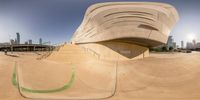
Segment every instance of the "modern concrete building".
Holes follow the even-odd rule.
[[[174,7],[168,4],[161,3],[145,2],[110,2],[108,3],[100,3],[93,5],[88,8],[84,17],[83,21],[72,37],[71,42],[74,44],[80,45],[88,51],[95,53],[99,58],[108,59],[136,59],[145,57],[149,56],[149,47],[153,47],[161,45],[166,43],[168,39],[168,36],[171,31],[173,27],[179,19],[178,13]]]

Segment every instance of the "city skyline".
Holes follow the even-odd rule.
[[[39,38],[44,38],[42,39],[47,41],[51,40],[53,44],[54,43],[59,43],[69,41],[74,32],[82,21],[86,8],[91,5],[98,2],[115,1],[120,1],[118,0],[98,0],[94,1],[90,0],[60,0],[56,1],[52,0],[33,0],[35,1],[20,0],[16,1],[12,0],[0,0],[0,31],[1,36],[0,38],[0,42],[9,42],[10,39],[15,37],[16,32],[18,32],[22,35],[21,44],[30,39],[37,42]],[[139,0],[142,1],[152,1],[168,3],[173,5],[178,11],[180,15],[180,20],[176,26],[175,26],[170,35],[172,35],[176,43],[180,46],[182,40],[186,46],[187,41],[191,41],[191,37],[196,38],[196,42],[200,42],[200,34],[199,36],[200,28],[199,29],[200,23],[196,23],[200,16],[198,9],[200,9],[199,5],[200,1],[192,0],[183,2],[178,0],[177,1],[171,0],[165,1],[167,0]],[[136,1],[134,0],[126,0],[129,1]]]
[[[3,42],[5,43],[16,44],[43,44],[44,43],[42,39],[43,38],[38,38],[38,40],[32,40],[31,38],[27,40],[23,40],[23,42],[19,42],[21,41],[21,36],[19,32],[17,32],[16,35],[16,37],[12,38],[8,38],[11,39],[7,42]],[[50,41],[47,42],[50,43]]]

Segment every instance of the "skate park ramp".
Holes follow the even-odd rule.
[[[118,73],[119,78],[118,81],[118,91],[119,91],[113,99],[114,100],[118,100],[121,96],[124,100],[128,99],[133,100],[198,100],[199,98],[199,87],[200,89],[199,82],[200,82],[199,77],[198,79],[200,69],[199,68],[200,64],[198,60],[200,57],[200,53],[195,54],[153,54],[148,58],[147,58],[140,60],[136,60],[131,62],[129,61],[125,62],[121,62],[117,65],[119,66]],[[190,60],[193,59],[192,61]]]
[[[78,29],[72,39],[72,44],[65,44],[59,47],[58,51],[54,51],[39,59],[30,55],[22,59],[20,56],[15,58],[13,66],[12,83],[15,88],[18,89],[20,94],[25,98],[38,100],[43,99],[50,100],[54,99],[79,100],[81,99],[86,100],[104,99],[121,100],[180,100],[184,99],[186,100],[199,99],[200,79],[199,80],[200,70],[200,61],[199,63],[200,56],[199,52],[189,54],[179,53],[151,53],[149,56],[149,46],[154,46],[158,44],[165,43],[171,29],[178,19],[178,15],[175,9],[170,5],[158,3],[120,3],[103,3],[92,6],[87,10],[85,20]],[[139,25],[146,22],[151,25]],[[115,18],[114,22],[109,20]],[[136,28],[132,29],[132,24]],[[137,57],[137,59],[129,59]],[[113,59],[108,59],[112,57]]]
[[[199,61],[200,57],[200,52],[188,54],[184,53],[160,53],[150,54],[150,57],[138,60],[129,60],[125,61],[121,60],[117,61],[106,61],[99,59],[97,59],[89,53],[82,54],[79,58],[86,56],[93,59],[86,61],[81,59],[80,62],[72,63],[66,62],[61,60],[58,64],[57,61],[53,61],[53,59],[59,52],[53,52],[51,56],[41,60],[33,60],[27,59],[22,61],[18,60],[16,64],[16,76],[21,95],[27,98],[37,99],[53,99],[57,100],[62,99],[75,99],[73,100],[82,99],[88,99],[92,100],[105,98],[111,100],[178,100],[198,100],[199,98],[200,81],[199,79],[200,65]],[[79,46],[75,45],[65,45],[58,51],[65,51],[66,56],[70,58],[69,53],[75,53],[79,54],[84,53],[84,49]],[[72,77],[74,70],[75,72],[74,80]],[[62,89],[66,83],[66,88]]]
[[[22,63],[17,61],[16,66],[15,72],[17,77],[15,83],[19,89],[22,95],[27,98],[40,99],[96,99],[107,98],[113,95],[116,87],[116,63],[97,60],[96,57],[87,52],[85,52],[83,48],[75,45],[63,45],[59,51],[54,51],[50,56],[45,59],[39,60],[30,60]],[[78,58],[78,63],[77,61]]]

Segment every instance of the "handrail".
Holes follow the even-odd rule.
[[[59,51],[62,46],[63,48],[64,44],[53,44],[55,45],[55,49],[54,47],[51,51],[46,51],[48,52],[44,54],[40,57],[36,59],[38,60],[44,59],[50,56],[53,52],[54,51]]]
[[[83,47],[84,51],[87,52],[91,52],[91,54],[99,59],[100,59],[100,54],[93,50],[92,49]]]

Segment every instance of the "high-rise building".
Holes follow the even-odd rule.
[[[181,41],[181,47],[183,50],[184,46],[184,41]]]
[[[193,49],[194,47],[193,43],[189,42],[187,42],[186,47],[188,49]]]
[[[196,40],[195,39],[192,41],[194,45],[196,44]]]
[[[23,43],[27,45],[28,43],[28,41],[25,41],[27,42]]]
[[[173,49],[177,49],[177,47],[176,42],[173,42]]]
[[[177,50],[179,47],[180,49],[179,45],[176,45]]]
[[[194,48],[196,48],[196,40],[195,39],[193,40],[192,41]]]
[[[168,48],[173,47],[173,41],[174,41],[172,36],[170,36],[168,37],[167,46]]]
[[[199,41],[196,45],[196,48],[200,48],[200,43]]]
[[[15,42],[12,38],[10,41],[10,44],[15,44]]]
[[[14,44],[17,44],[17,39],[15,37]]]
[[[17,44],[20,44],[20,35],[17,31],[16,36],[17,34],[17,38],[16,41],[17,39]]]
[[[39,39],[39,44],[43,45],[42,44],[42,38]]]
[[[32,40],[28,40],[28,44],[32,44]]]

